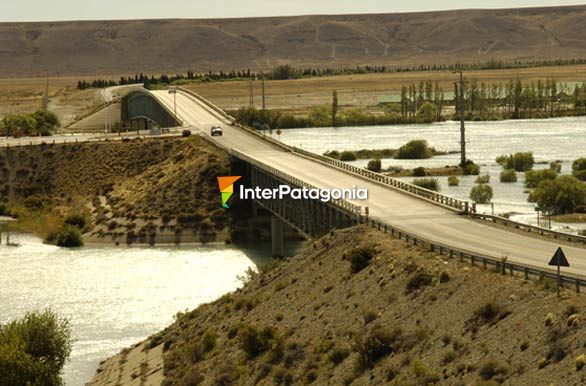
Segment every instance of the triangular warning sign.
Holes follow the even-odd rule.
[[[558,247],[557,251],[555,253],[550,261],[549,261],[548,265],[553,266],[569,267],[570,266],[568,261],[561,247]]]

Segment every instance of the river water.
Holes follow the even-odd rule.
[[[535,165],[535,169],[548,167],[548,163],[555,160],[562,160],[562,174],[570,174],[572,161],[580,157],[586,157],[586,117],[533,120],[519,120],[484,122],[466,122],[467,157],[481,166],[481,174],[489,174],[491,178],[490,183],[494,191],[493,201],[495,214],[514,213],[512,219],[536,225],[537,219],[534,204],[528,203],[524,185],[524,173],[518,173],[518,183],[500,183],[499,178],[501,167],[495,161],[496,156],[522,151],[532,151],[537,162],[544,163]],[[424,139],[436,149],[450,151],[459,150],[460,133],[459,122],[450,121],[439,123],[427,124],[326,128],[286,129],[278,138],[285,143],[321,154],[329,150],[347,150],[397,148],[412,139]],[[406,160],[382,159],[382,167],[397,166],[410,169],[418,166],[435,167],[459,164],[460,154],[453,154],[424,160]],[[461,199],[469,200],[469,193],[474,184],[475,176],[461,176],[459,187],[448,187],[447,177],[438,177],[442,193]],[[584,224],[553,224],[553,228],[574,233],[579,229],[586,228]],[[477,209],[481,212],[492,213],[491,205],[479,205]],[[366,166],[368,159],[350,162],[361,167]],[[277,139],[276,133],[265,132]],[[401,178],[410,181],[414,178]]]
[[[159,331],[171,323],[176,313],[213,300],[225,293],[235,290],[241,283],[239,279],[247,269],[270,261],[270,249],[265,245],[250,248],[225,245],[149,247],[112,247],[106,246],[66,249],[42,244],[41,240],[26,234],[18,234],[11,237],[11,242],[20,243],[19,247],[0,246],[0,324],[21,317],[29,310],[50,308],[71,321],[75,342],[72,354],[64,370],[64,378],[67,386],[81,386],[91,379],[99,361]]]

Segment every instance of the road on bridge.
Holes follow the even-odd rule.
[[[199,100],[181,91],[177,95],[177,112],[181,119],[188,125],[196,127],[209,137],[211,125],[220,125],[225,133],[222,137],[210,137],[210,139],[228,150],[235,149],[259,161],[276,168],[319,188],[349,188],[353,186],[368,188],[370,197],[365,201],[358,200],[350,202],[363,207],[368,206],[370,211],[370,217],[431,241],[474,253],[500,259],[506,255],[509,261],[543,269],[549,269],[547,263],[559,245],[553,241],[526,236],[475,221],[433,204],[381,186],[373,182],[357,177],[307,158],[287,152],[239,128],[230,125],[228,121]],[[586,249],[581,247],[563,246],[572,266],[564,272],[586,276]],[[154,91],[155,97],[169,108],[173,109],[173,98],[165,91]]]

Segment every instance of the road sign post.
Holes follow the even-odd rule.
[[[557,266],[557,294],[558,298],[560,297],[561,277],[561,272],[560,267],[570,267],[569,263],[561,247],[558,248],[547,265],[552,266]]]

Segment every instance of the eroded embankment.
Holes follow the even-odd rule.
[[[559,302],[550,282],[534,282],[490,271],[411,246],[372,229],[358,227],[334,232],[308,245],[304,252],[250,279],[242,289],[187,313],[179,314],[175,323],[162,332],[133,348],[101,364],[92,386],[120,385],[270,385],[274,384],[359,385],[387,384],[406,385],[497,385],[501,383],[520,385],[581,385],[586,379],[586,332],[582,319],[586,306],[585,297],[567,290]],[[138,377],[142,361],[152,353],[163,366],[149,366],[145,376]],[[142,358],[133,362],[124,360],[131,357]]]

